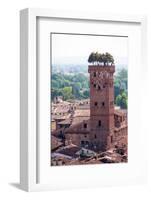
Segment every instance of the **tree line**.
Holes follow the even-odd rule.
[[[89,98],[89,77],[82,73],[77,73],[73,75],[69,74],[57,73],[53,73],[51,77],[51,97],[52,101],[57,96],[62,96],[64,100],[75,99],[85,99]],[[127,109],[128,103],[127,81],[127,70],[123,68],[124,69],[120,69],[116,74],[114,78],[114,103],[124,109]]]
[[[73,75],[69,74],[57,73],[53,73],[51,77],[51,97],[52,101],[56,96],[62,96],[64,100],[75,99],[84,99],[89,98],[89,80],[87,76],[85,74],[81,73],[77,73]]]
[[[128,78],[127,70],[123,68],[123,69],[118,70],[118,71],[114,78],[114,91],[115,103],[118,107],[119,106],[124,109],[127,109],[128,105],[128,81],[127,76]]]

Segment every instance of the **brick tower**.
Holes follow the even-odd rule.
[[[115,71],[115,66],[113,65],[102,66],[100,65],[89,65],[88,70],[90,74],[90,138],[91,144],[94,149],[101,150],[105,150],[111,147],[114,139],[114,90],[113,75]]]

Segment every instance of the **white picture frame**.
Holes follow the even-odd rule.
[[[76,12],[55,11],[47,9],[25,9],[20,12],[20,182],[21,188],[27,191],[36,191],[43,190],[60,189],[76,187],[92,187],[94,184],[94,187],[100,186],[111,185],[126,185],[131,184],[142,183],[146,182],[147,175],[146,171],[146,159],[144,155],[143,161],[138,168],[139,168],[139,176],[130,174],[127,179],[123,177],[123,181],[117,178],[116,182],[114,177],[112,181],[107,180],[101,183],[99,182],[93,184],[90,180],[90,184],[86,181],[81,184],[66,181],[62,184],[58,184],[51,181],[51,176],[49,183],[41,183],[37,178],[41,172],[39,169],[39,165],[40,165],[38,157],[40,153],[39,147],[38,143],[39,143],[37,132],[38,132],[38,102],[39,95],[38,90],[39,84],[37,76],[38,74],[37,69],[38,57],[37,48],[38,44],[37,33],[37,22],[38,18],[46,18],[47,20],[56,19],[75,21],[88,22],[95,23],[104,22],[126,24],[132,26],[136,24],[139,25],[140,31],[140,36],[141,40],[139,41],[141,50],[140,67],[140,74],[143,73],[142,68],[147,69],[144,67],[147,67],[146,60],[147,43],[146,38],[147,27],[146,26],[146,16],[130,16],[107,14],[94,13]],[[140,133],[142,140],[137,142],[142,143],[145,152],[145,147],[144,142],[146,133],[142,134]],[[142,84],[142,90],[145,86],[144,80]],[[90,172],[95,169],[95,164]],[[71,170],[71,178],[72,176],[73,170]],[[64,170],[63,168],[59,170]],[[135,143],[134,146],[135,149]]]

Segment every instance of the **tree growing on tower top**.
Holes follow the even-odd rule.
[[[103,66],[112,65],[114,64],[114,60],[113,56],[109,53],[108,52],[104,53],[92,52],[89,56],[88,61],[89,63],[95,65],[99,65]]]

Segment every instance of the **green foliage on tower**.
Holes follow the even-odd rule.
[[[112,65],[114,64],[114,60],[113,56],[109,53],[108,52],[104,53],[92,52],[89,56],[88,61],[90,64],[97,65],[101,65],[105,66],[108,65]]]

